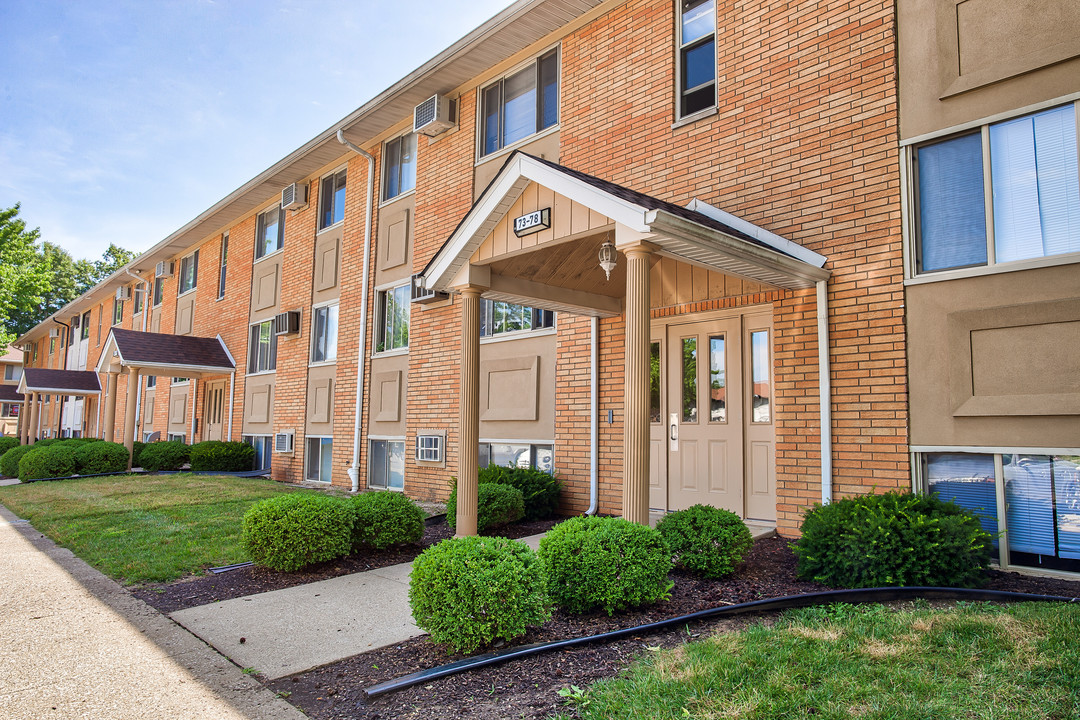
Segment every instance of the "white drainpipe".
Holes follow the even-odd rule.
[[[599,420],[598,395],[598,358],[599,344],[598,331],[599,319],[594,316],[591,320],[590,345],[590,505],[585,515],[595,515],[598,509],[598,454],[599,450],[598,427]]]
[[[832,502],[832,474],[831,409],[831,372],[829,350],[828,319],[827,280],[821,280],[816,283],[817,296],[816,301],[818,340],[819,391],[821,478],[821,501],[823,505]]]
[[[364,244],[364,251],[362,267],[362,311],[360,324],[354,426],[353,457],[351,465],[347,471],[352,483],[352,492],[359,491],[359,464],[361,443],[364,375],[366,352],[366,342],[368,303],[368,290],[374,183],[374,171],[375,161],[373,156],[344,138],[343,129],[338,128],[337,138],[340,143],[367,159],[368,163],[368,180],[365,217]]]

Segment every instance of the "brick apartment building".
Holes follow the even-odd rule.
[[[936,489],[978,507],[1007,532],[1006,497],[1011,476],[1001,468],[1038,463],[1058,479],[1062,499],[1079,450],[1080,194],[1076,188],[1076,101],[1080,94],[1080,15],[1064,0],[1036,2],[1047,13],[1018,13],[946,0],[812,4],[720,3],[710,0],[521,0],[225,198],[19,340],[28,366],[96,376],[62,406],[43,379],[25,384],[24,438],[74,434],[117,438],[245,439],[277,479],[401,490],[416,498],[445,498],[453,475],[470,496],[478,463],[526,463],[553,470],[565,483],[563,512],[621,514],[633,520],[704,501],[795,534],[804,508],[834,496],[897,488]],[[1062,188],[1049,249],[994,257],[994,214],[983,214],[982,260],[945,252],[972,224],[946,212],[978,194],[992,204],[992,190],[947,184],[954,136],[990,151],[997,122],[1051,112]],[[1001,544],[1003,564],[1071,567],[1068,546],[1010,556],[1011,533]],[[1066,540],[1075,517],[1060,503],[1051,523]],[[1005,42],[1010,17],[1041,43]]]

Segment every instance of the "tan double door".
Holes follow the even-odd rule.
[[[650,394],[651,448],[650,507],[676,511],[699,503],[728,509],[747,519],[775,520],[774,404],[773,400],[771,308],[697,321],[654,326],[651,347],[652,376]]]

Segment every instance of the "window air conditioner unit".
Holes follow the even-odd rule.
[[[117,287],[115,298],[116,296],[116,300],[123,301],[130,300],[132,295],[131,286],[123,286],[118,288]]]
[[[294,210],[306,207],[307,203],[308,185],[301,183],[294,183],[287,186],[282,190],[281,197],[281,208],[287,210]]]
[[[290,454],[294,452],[294,431],[290,430],[274,434],[274,452],[282,454]]]
[[[299,334],[300,330],[300,319],[301,315],[300,311],[289,311],[275,315],[274,322],[274,331],[276,335],[288,335]]]
[[[174,272],[174,263],[171,261],[161,261],[156,264],[155,273],[156,277],[171,277]]]
[[[448,293],[431,290],[427,289],[424,285],[425,278],[418,274],[411,276],[410,281],[411,300],[413,303],[426,304],[440,301],[448,299]]]
[[[456,126],[456,103],[444,96],[437,94],[414,107],[414,120],[413,131],[429,136],[434,136]]]
[[[49,328],[49,338],[59,338],[60,334],[59,328]]]

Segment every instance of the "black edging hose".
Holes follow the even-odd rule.
[[[573,647],[589,643],[615,640],[626,636],[654,631],[693,621],[747,613],[779,610],[842,602],[853,603],[882,602],[901,600],[924,599],[984,601],[1033,601],[1078,603],[1080,598],[973,589],[930,587],[883,587],[877,588],[830,591],[768,599],[709,609],[660,621],[593,635],[511,648],[466,658],[434,668],[413,673],[365,688],[365,697],[371,698],[469,670],[496,664],[553,650]]]

